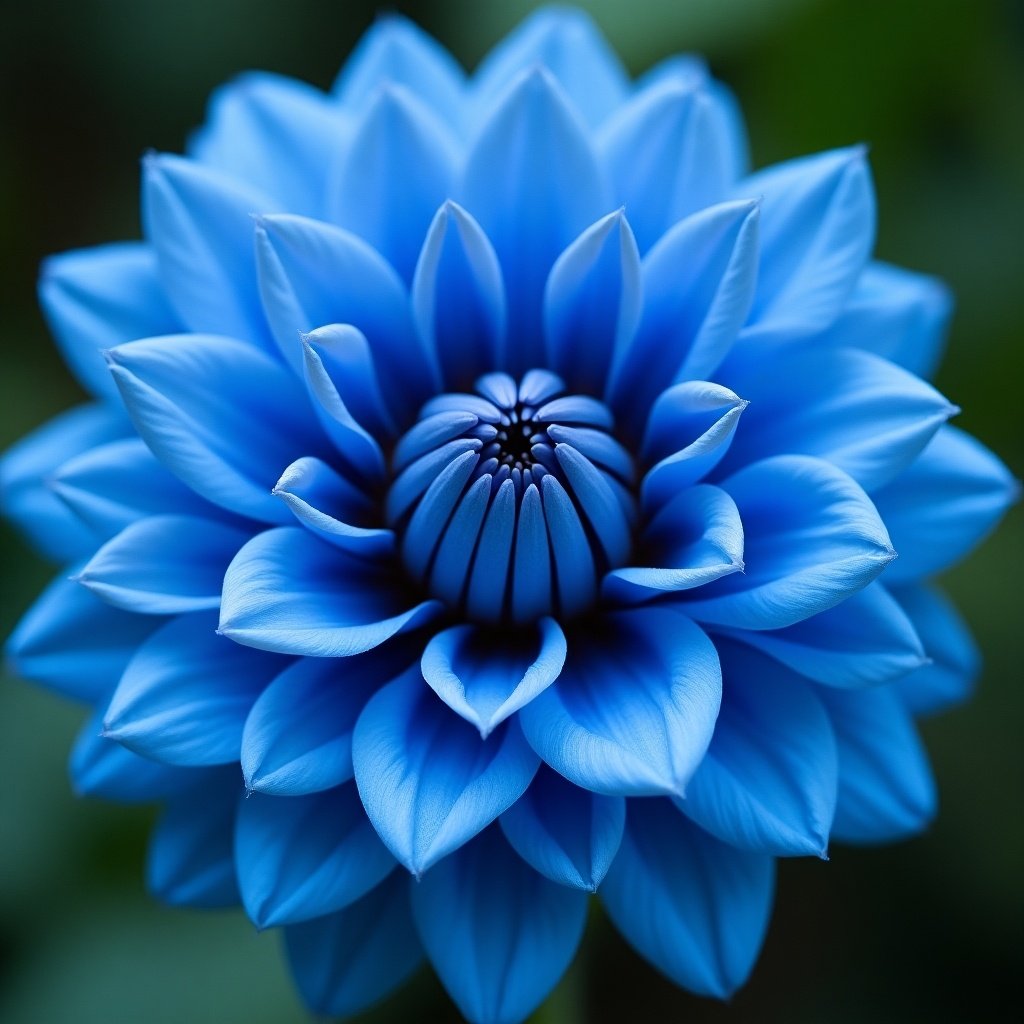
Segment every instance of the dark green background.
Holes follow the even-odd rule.
[[[748,116],[756,165],[857,140],[870,142],[880,208],[879,256],[945,277],[957,295],[958,311],[939,386],[965,410],[958,422],[997,450],[1021,477],[1024,256],[1024,5],[970,0],[847,2],[815,0],[594,0],[592,8],[634,72],[675,50],[701,50],[737,92]],[[687,997],[642,965],[595,913],[585,951],[536,1022],[724,1022],[1001,1021],[1019,1009],[1024,883],[1021,658],[1021,517],[1019,509],[968,565],[949,575],[948,584],[986,652],[987,667],[975,702],[924,727],[941,791],[942,813],[929,835],[882,851],[835,848],[830,860],[782,863],[777,908],[762,958],[748,986],[727,1007]],[[97,0],[37,3],[3,6],[0,33],[0,342],[3,346],[0,447],[81,398],[47,336],[34,302],[35,267],[48,252],[137,235],[137,159],[148,148],[179,150],[213,85],[250,66],[292,73],[324,87],[371,16],[372,4],[305,0]],[[13,679],[0,686],[0,1020],[6,1024],[283,1023],[305,1019],[289,987],[272,935],[257,936],[240,914],[202,914],[158,908],[144,894],[140,877],[149,812],[73,800],[63,764],[80,712]],[[534,3],[438,0],[400,4],[471,65]],[[4,527],[1,632],[6,633],[51,572]],[[451,1021],[456,1015],[427,973],[367,1021]]]

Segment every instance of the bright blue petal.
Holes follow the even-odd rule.
[[[925,382],[885,360],[861,350],[807,347],[773,353],[770,359],[747,362],[737,358],[735,369],[730,368],[725,379],[752,404],[722,466],[724,472],[774,454],[804,454],[824,458],[845,471],[870,492],[894,478],[918,456],[942,424],[959,410]]]
[[[641,252],[647,252],[670,227],[687,216],[725,199],[732,183],[734,171],[731,121],[704,81],[663,81],[640,91],[604,125],[598,139],[599,152],[609,172],[616,199],[626,204]]]
[[[665,800],[630,800],[627,809],[627,822],[622,844],[601,891],[601,899],[617,929],[642,956],[678,984],[700,995],[725,999],[746,981],[763,943],[771,911],[774,885],[773,859],[768,855],[740,850],[716,840],[690,822]]]
[[[51,478],[50,486],[56,495],[85,523],[92,529],[99,540],[108,540],[141,518],[162,513],[225,519],[230,516],[226,511],[207,502],[160,464],[141,438],[136,436],[98,444],[60,465]]]
[[[505,587],[511,559],[516,517],[515,485],[507,478],[499,487],[491,502],[480,535],[467,593],[467,604],[475,609],[477,616],[485,622],[500,622],[505,600]]]
[[[857,688],[891,681],[925,664],[926,652],[912,622],[879,580],[875,581],[832,608],[786,628],[774,630],[737,631],[733,634],[804,676],[827,685],[845,688]]]
[[[491,111],[467,158],[460,200],[487,233],[502,264],[508,297],[510,348],[505,369],[518,374],[543,363],[542,312],[543,290],[550,270],[560,252],[590,224],[607,211],[610,204],[590,142],[557,83],[548,72],[538,67],[522,76]]]
[[[7,642],[6,655],[12,670],[19,676],[42,684],[69,698],[94,704],[108,696],[141,642],[161,625],[161,620],[153,617],[134,615],[109,606],[77,583],[61,575],[51,584],[22,618]]]
[[[80,519],[54,492],[51,482],[63,463],[94,447],[125,436],[131,429],[124,416],[113,408],[99,405],[84,405],[62,413],[31,433],[5,452],[0,462],[0,489],[4,515],[15,523],[47,558],[61,562],[83,557],[92,551],[100,538],[94,530]]]
[[[261,308],[253,250],[253,214],[271,212],[276,206],[269,198],[231,178],[185,158],[168,155],[151,155],[145,159],[143,181],[143,218],[146,236],[156,255],[160,281],[179,320],[193,331],[237,337],[263,347],[273,347]]]
[[[148,802],[166,799],[192,784],[199,775],[197,771],[161,763],[138,755],[115,741],[102,736],[102,706],[100,711],[90,716],[76,738],[69,761],[69,775],[76,795],[126,803]]]
[[[685,598],[687,612],[704,623],[747,629],[780,629],[827,610],[867,585],[895,558],[886,530],[871,500],[849,476],[822,460],[801,456],[780,456],[750,465],[720,484],[736,501],[744,527],[745,571],[718,579]]]
[[[814,344],[865,349],[893,362],[924,378],[932,377],[941,357],[953,304],[952,296],[944,284],[935,278],[879,262],[872,262],[865,268],[849,301],[840,316]]]
[[[820,688],[818,694],[829,714],[838,744],[839,764],[838,800],[832,834],[836,840],[854,843],[880,843],[906,838],[916,834],[926,827],[934,815],[936,807],[935,785],[925,751],[909,713],[893,688],[884,687],[855,693],[829,688]]]
[[[613,570],[602,582],[602,592],[610,599],[628,604],[641,603],[661,596],[666,592],[689,590],[743,569],[743,527],[735,503],[725,491],[709,485],[696,485],[680,492],[661,509],[647,525],[635,553],[648,567],[634,566]]]
[[[423,238],[438,206],[451,195],[456,170],[457,150],[447,127],[416,93],[391,82],[383,84],[361,112],[349,148],[330,184],[329,219],[365,239],[384,256],[407,282],[411,279]]]
[[[966,624],[949,601],[938,590],[918,585],[911,585],[895,590],[894,596],[920,636],[928,662],[898,680],[893,688],[914,715],[932,714],[963,702],[971,693],[981,668],[981,656]]]
[[[530,623],[552,605],[552,567],[550,546],[539,488],[532,482],[526,490],[520,503],[513,558],[511,614],[514,621],[520,624]]]
[[[900,556],[887,572],[886,581],[892,584],[911,582],[941,572],[964,557],[989,534],[1007,509],[1019,497],[1020,487],[997,457],[976,440],[954,427],[943,426],[917,460],[899,477],[872,496],[889,530],[893,544]]]
[[[39,283],[39,298],[45,317],[66,362],[82,385],[99,399],[117,401],[117,392],[100,352],[122,343],[150,336],[172,333],[179,329],[180,322],[170,308],[158,276],[156,259],[152,247],[141,242],[126,242],[70,251],[51,257],[44,262]]]
[[[321,460],[309,457],[298,460],[286,469],[272,492],[282,499],[300,522],[321,538],[354,555],[375,559],[394,551],[394,534],[390,530],[358,524],[371,521],[372,507],[365,494]]]
[[[836,745],[828,717],[810,686],[788,670],[748,648],[720,640],[716,644],[722,663],[723,685],[722,705],[709,751],[689,783],[685,799],[677,801],[680,810],[715,837],[733,846],[782,856],[825,855],[835,807],[838,775]]]
[[[353,757],[356,781],[368,815],[388,849],[411,871],[418,876],[477,834],[522,795],[537,769],[538,759],[526,743],[515,719],[499,727],[485,742],[474,729],[452,713],[425,684],[418,669],[388,684],[371,699],[357,722],[353,740]]]
[[[544,323],[548,366],[562,377],[571,389],[593,394],[603,394],[609,371],[633,339],[643,305],[639,254],[633,233],[624,212],[620,210],[605,217],[587,229],[558,257],[547,280],[544,298]]]
[[[181,335],[132,343],[107,352],[112,371],[136,428],[159,460],[188,485],[211,501],[240,514],[266,522],[287,522],[292,518],[286,507],[270,493],[284,468],[300,456],[322,452],[327,442],[317,430],[301,386],[278,361],[239,341],[207,335]]]
[[[206,123],[190,140],[189,153],[201,163],[234,178],[264,193],[279,207],[303,215],[320,216],[325,205],[328,170],[335,165],[351,131],[347,118],[327,96],[305,82],[270,73],[246,72],[213,91],[208,106]]]
[[[579,512],[563,486],[551,473],[541,480],[542,501],[550,539],[552,560],[560,610],[563,616],[568,619],[590,608],[597,590],[597,580],[594,553],[581,521]]]
[[[219,771],[203,772],[194,786],[167,803],[150,835],[146,867],[146,886],[154,897],[168,905],[207,908],[236,906],[239,902],[233,851],[234,821],[241,790],[236,770],[228,768]]]
[[[475,1024],[521,1024],[553,988],[573,958],[583,932],[587,910],[587,895],[544,879],[517,856],[495,827],[436,866],[412,889],[412,913],[425,950],[440,979],[465,1018]]]
[[[74,578],[108,603],[135,613],[166,615],[218,607],[224,572],[234,555],[251,535],[250,531],[199,517],[180,515],[158,515],[138,520],[100,548]]]
[[[439,611],[437,601],[425,601],[410,607],[390,569],[379,567],[322,541],[301,527],[268,530],[246,544],[228,567],[224,582],[219,631],[242,645],[290,654],[323,657],[346,657],[372,649],[401,632],[416,628]]]
[[[560,885],[592,892],[596,891],[606,875],[621,841],[625,819],[625,802],[624,798],[597,795],[575,786],[543,764],[526,792],[499,820],[506,839],[521,857],[537,871]]]
[[[301,217],[283,215],[260,218],[255,231],[262,301],[277,343],[288,361],[300,374],[303,368],[300,335],[328,324],[352,324],[367,338],[383,393],[393,413],[412,417],[427,396],[434,381],[433,370],[414,329],[406,287],[391,265],[365,241],[339,227]]]
[[[508,87],[522,72],[541,66],[554,77],[572,102],[577,113],[593,128],[601,123],[628,95],[629,81],[625,69],[591,17],[582,10],[563,7],[547,7],[536,11],[525,19],[485,57],[473,78],[474,102],[479,111],[489,110]]]
[[[216,615],[206,612],[198,612],[174,618],[141,644],[127,666],[104,715],[104,734],[136,752],[174,766],[207,766],[236,762],[239,756],[243,726],[256,697],[285,664],[284,660],[236,645],[216,634]]]
[[[721,676],[715,648],[701,630],[675,608],[667,606],[651,606],[609,615],[598,629],[569,644],[569,657],[558,681],[523,709],[519,717],[530,744],[550,766],[580,787],[608,795],[681,794],[709,744],[721,698]]]
[[[371,652],[344,659],[301,658],[274,679],[257,699],[244,725],[240,759],[246,786],[251,790],[278,796],[293,796],[316,792],[342,784],[352,778],[352,733],[357,719],[369,697],[385,683],[410,667],[417,653],[400,644],[390,643]]]
[[[503,363],[507,317],[504,282],[497,256],[490,241],[474,218],[455,202],[447,201],[437,211],[426,235],[416,266],[412,284],[412,308],[418,332],[436,362],[447,391],[467,390],[480,375]]]
[[[525,628],[521,634],[494,634],[471,625],[456,626],[435,635],[424,650],[421,666],[424,679],[449,707],[479,730],[485,739],[496,726],[528,703],[557,679],[566,658],[566,641],[561,629],[553,619],[543,617],[535,626]]]
[[[380,841],[365,814],[354,785],[350,784],[307,796],[277,797],[251,793],[241,804],[236,821],[235,848],[236,867],[243,905],[250,918],[259,929],[297,923],[341,910],[371,891],[397,865]]]
[[[381,87],[391,83],[403,86],[440,114],[447,123],[460,124],[465,104],[465,76],[460,66],[440,44],[408,19],[394,12],[379,17],[365,34],[346,62],[333,87],[344,108],[352,112],[361,111]]]
[[[286,928],[284,932],[288,960],[298,988],[306,1004],[313,1012],[333,1018],[359,1013],[385,996],[404,981],[422,961],[422,951],[411,916],[408,879],[400,873],[395,873],[361,899],[339,912]]]
[[[673,227],[642,260],[644,312],[636,337],[611,375],[607,395],[620,419],[626,419],[633,432],[640,433],[649,407],[664,388],[681,381],[706,379],[726,356],[746,318],[753,294],[757,267],[759,206],[755,200],[719,204],[690,216]]]
[[[734,195],[763,197],[761,237],[762,254],[748,337],[787,339],[816,332],[831,324],[844,308],[871,254],[875,235],[875,198],[864,147],[853,147],[805,157],[768,167],[736,184]]]

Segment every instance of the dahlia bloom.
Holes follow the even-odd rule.
[[[742,124],[732,97],[695,58],[672,58],[633,83],[587,17],[550,9],[530,17],[468,77],[438,44],[397,16],[376,23],[327,93],[271,74],[248,74],[218,90],[186,156],[150,154],[143,163],[144,239],[64,254],[46,262],[39,290],[43,308],[70,367],[95,399],[44,426],[8,453],[1,467],[7,512],[63,570],[16,630],[7,649],[17,672],[94,708],[70,756],[73,785],[82,794],[163,804],[146,867],[152,893],[173,905],[243,907],[257,927],[280,927],[299,992],[315,1011],[354,1014],[395,988],[426,958],[469,1021],[514,1024],[538,1006],[574,957],[594,891],[627,943],[682,987],[724,998],[750,973],[768,924],[776,856],[825,856],[830,841],[885,842],[918,832],[934,814],[934,783],[913,720],[967,696],[978,657],[959,617],[928,581],[979,543],[1015,495],[1015,484],[995,456],[946,422],[957,410],[926,381],[939,356],[951,300],[935,280],[872,261],[875,209],[865,151],[855,146],[749,173]]]

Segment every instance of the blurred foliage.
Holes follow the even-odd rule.
[[[755,164],[860,140],[870,143],[879,196],[879,256],[945,277],[960,305],[939,384],[965,411],[959,420],[1022,473],[1024,218],[1024,5],[992,0],[629,0],[593,0],[582,5],[593,11],[634,72],[677,50],[700,50],[738,94],[749,120]],[[883,850],[835,849],[831,860],[782,863],[777,909],[761,962],[748,986],[727,1006],[690,998],[654,974],[619,941],[595,909],[586,950],[535,1024],[603,1024],[622,1020],[809,1023],[1016,1020],[1024,933],[1024,804],[1019,575],[1024,563],[1019,508],[981,552],[947,581],[985,652],[988,664],[975,702],[924,727],[944,803],[934,830],[916,841]],[[148,148],[179,150],[213,85],[251,66],[284,72],[325,87],[372,14],[372,3],[327,0],[92,0],[5,4],[0,45],[0,330],[4,359],[0,387],[0,447],[81,397],[49,342],[33,298],[38,260],[49,252],[137,235],[137,159]],[[272,935],[257,936],[239,913],[199,914],[157,908],[143,893],[141,869],[151,812],[76,801],[69,792],[63,763],[81,712],[7,677],[0,690],[0,1019],[7,1024],[103,1024],[303,1021]],[[471,66],[533,3],[528,0],[424,0],[395,4],[445,41]],[[4,526],[1,632],[6,634],[51,572]],[[437,983],[424,973],[393,1002],[366,1017],[366,1022],[456,1020]]]

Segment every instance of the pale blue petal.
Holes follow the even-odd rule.
[[[235,850],[236,867],[243,906],[258,929],[293,924],[340,910],[364,896],[390,873],[396,864],[375,833],[364,812],[354,785],[350,784],[307,796],[278,797],[252,793],[242,802],[236,819]]]
[[[412,890],[412,906],[415,923],[427,954],[439,978],[465,1018],[475,1024],[521,1024],[544,999],[570,964],[583,933],[587,911],[587,894],[555,884],[534,871],[509,846],[497,828],[493,828],[437,865]]]
[[[519,717],[528,740],[545,762],[576,785],[604,795],[681,794],[707,749],[718,712],[721,693],[721,675],[715,649],[704,633],[674,606],[651,606],[607,615],[598,629],[574,643],[570,634],[569,656],[558,681],[521,710]]]
[[[421,667],[424,679],[449,707],[477,728],[484,739],[503,721],[528,703],[557,679],[566,658],[566,641],[560,626],[552,619],[546,617],[516,634],[495,634],[472,625],[456,626],[435,635],[424,650]]]
[[[345,657],[368,651],[400,633],[417,627],[440,611],[439,602],[429,600],[410,606],[390,567],[379,567],[320,540],[302,527],[269,530],[248,541],[228,568],[224,582],[219,631],[239,644],[288,654],[321,657]]]
[[[665,800],[630,800],[627,809],[627,822],[622,844],[600,893],[613,924],[642,956],[678,984],[700,995],[726,999],[747,980],[763,943],[770,916],[774,889],[773,859],[765,854],[741,850],[715,839],[690,822]]]
[[[117,391],[101,355],[103,350],[125,342],[175,332],[181,323],[171,310],[158,276],[156,259],[152,247],[140,242],[125,242],[66,252],[49,258],[43,264],[39,284],[40,305],[66,363],[84,387],[101,400],[117,401]]]
[[[356,781],[369,818],[389,850],[417,876],[475,836],[522,795],[537,769],[538,759],[526,743],[516,720],[503,724],[484,742],[475,730],[455,715],[425,684],[418,668],[387,685],[370,700],[354,728],[353,755]]]
[[[537,871],[560,885],[592,892],[596,891],[610,867],[621,841],[625,819],[625,800],[621,797],[600,796],[577,787],[543,764],[526,792],[499,820],[506,839],[521,857]]]

